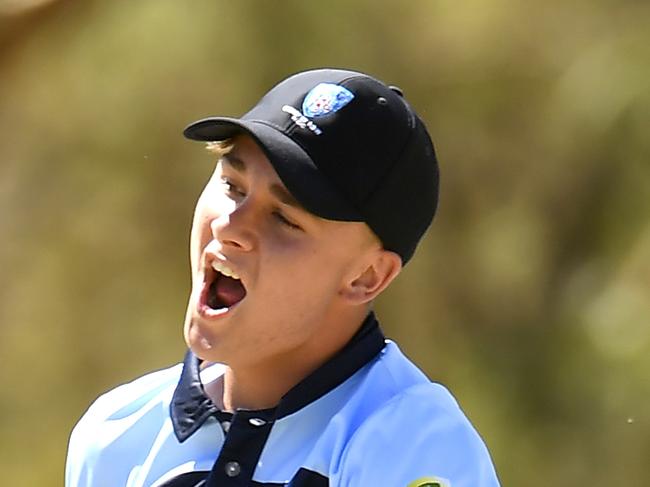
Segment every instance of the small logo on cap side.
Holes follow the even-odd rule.
[[[309,129],[316,135],[322,134],[322,130],[313,122],[310,120],[298,110],[292,106],[288,105],[284,105],[281,110],[290,115],[293,122],[300,127],[304,129]]]
[[[315,118],[336,112],[346,105],[354,98],[354,94],[344,87],[335,84],[327,83],[321,83],[311,89],[304,99],[302,107],[302,111],[305,116]]]

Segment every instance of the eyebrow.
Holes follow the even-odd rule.
[[[278,184],[272,184],[269,191],[283,203],[301,210],[306,211],[304,207],[297,201],[295,197],[288,192],[286,188]]]
[[[296,208],[301,210],[306,211],[302,204],[300,204],[296,198],[292,195],[289,192],[285,187],[277,183],[272,183],[269,189],[272,194],[282,203]],[[227,163],[227,165],[237,172],[242,173],[246,173],[246,163],[235,155],[231,154],[227,154],[223,156],[223,161]]]
[[[246,165],[244,161],[236,156],[231,154],[226,154],[222,156],[223,161],[227,163],[233,169],[238,172],[246,172]]]

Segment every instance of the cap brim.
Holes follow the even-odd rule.
[[[223,117],[214,117],[196,121],[185,128],[183,134],[189,139],[209,142],[227,139],[242,133],[248,134],[256,141],[267,157],[288,190],[301,204],[307,211],[326,219],[344,221],[365,221],[359,213],[343,196],[320,171],[303,148],[279,130],[263,122]]]

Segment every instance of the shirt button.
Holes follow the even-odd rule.
[[[266,424],[266,421],[260,418],[252,418],[248,420],[250,424],[257,427],[262,426]]]
[[[235,461],[232,461],[225,464],[225,472],[228,477],[235,477],[239,475],[241,471],[241,467],[239,463]]]
[[[229,429],[230,429],[231,423],[228,421],[223,421],[221,424],[222,428],[225,433],[228,433]]]

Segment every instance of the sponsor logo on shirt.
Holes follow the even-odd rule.
[[[409,483],[407,487],[451,487],[450,481],[437,477],[424,477],[416,480],[410,483]]]

